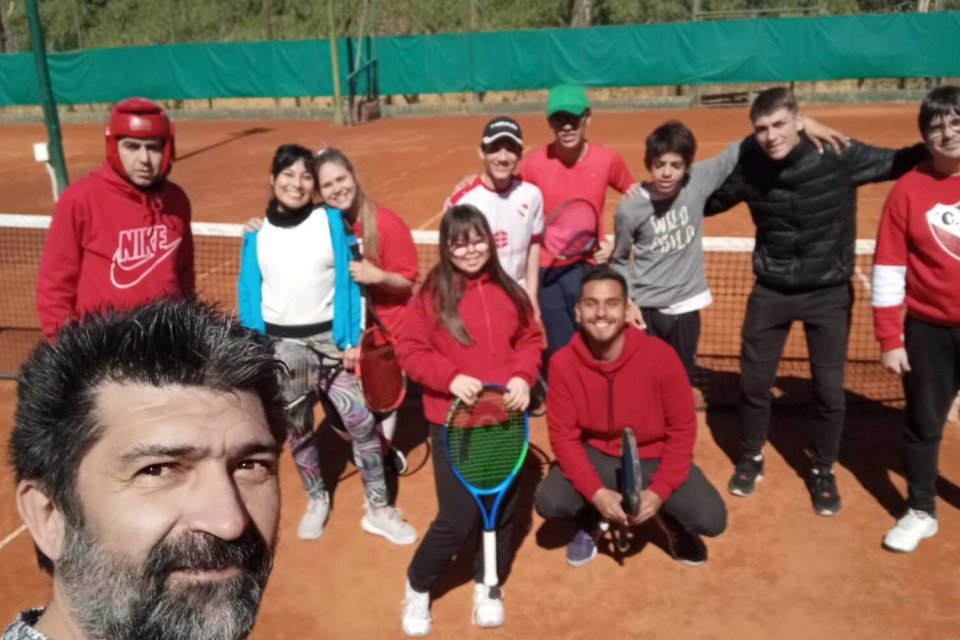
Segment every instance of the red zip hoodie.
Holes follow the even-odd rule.
[[[547,395],[547,419],[553,452],[565,475],[585,498],[590,500],[604,484],[587,458],[585,443],[612,456],[621,456],[621,440],[623,428],[630,427],[635,431],[640,459],[660,459],[660,464],[648,487],[665,501],[688,478],[697,429],[697,423],[692,390],[680,359],[667,343],[628,325],[622,352],[616,360],[602,363],[593,357],[580,332],[551,358],[549,372],[549,391]]]
[[[195,285],[193,236],[190,229],[191,213],[190,204],[182,188],[166,180],[157,189],[141,190],[117,174],[108,162],[99,169],[70,186],[58,201],[47,237],[38,278],[37,309],[43,331],[51,340],[60,325],[87,312],[111,305],[117,308],[128,308],[153,299],[163,294],[182,295],[193,293]]]
[[[462,320],[473,341],[471,345],[462,345],[447,331],[433,308],[430,289],[425,288],[411,299],[406,307],[398,344],[398,355],[403,369],[424,387],[423,401],[426,418],[432,423],[443,424],[454,397],[449,391],[450,384],[457,375],[464,374],[485,382],[505,384],[513,377],[520,377],[532,386],[541,367],[542,332],[532,318],[523,327],[519,313],[510,297],[485,274],[469,280],[458,307]]]

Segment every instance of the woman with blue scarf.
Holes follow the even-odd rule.
[[[330,508],[330,498],[320,474],[319,453],[313,433],[316,380],[320,380],[326,396],[350,437],[354,457],[365,487],[367,511],[360,524],[363,529],[398,544],[413,544],[418,534],[390,504],[385,480],[382,447],[373,415],[366,406],[353,367],[362,321],[361,291],[350,274],[351,244],[357,241],[339,210],[314,206],[317,181],[315,160],[310,150],[298,145],[281,145],[274,156],[270,181],[273,193],[261,228],[245,233],[239,283],[239,307],[241,323],[278,339],[276,352],[292,372],[303,371],[302,362],[309,352],[282,338],[303,342],[325,356],[325,362],[343,362],[343,367],[324,367],[308,375],[292,376],[286,382],[285,393],[291,425],[289,436],[291,451],[309,497],[307,510],[297,531],[301,540],[321,537]]]

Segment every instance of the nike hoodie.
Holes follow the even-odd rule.
[[[38,279],[37,308],[43,332],[52,340],[57,329],[69,319],[82,317],[85,313],[109,306],[119,309],[129,308],[165,294],[175,296],[191,294],[195,287],[193,238],[190,227],[191,210],[189,201],[180,187],[165,179],[157,188],[141,190],[120,176],[107,162],[97,171],[73,184],[64,192],[57,204],[47,236]]]
[[[697,429],[697,423],[692,390],[682,363],[671,346],[627,324],[624,344],[619,357],[609,363],[595,360],[580,332],[551,358],[549,370],[549,392],[547,396],[547,418],[551,448],[565,475],[588,501],[604,486],[597,472],[588,460],[585,445],[589,445],[611,456],[620,456],[622,432],[628,426],[634,430],[640,459],[659,459],[660,463],[647,488],[655,492],[665,501],[688,478]]]

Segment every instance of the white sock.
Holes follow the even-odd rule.
[[[381,432],[384,438],[388,443],[392,442],[396,430],[397,412],[395,411],[383,418],[379,425]]]

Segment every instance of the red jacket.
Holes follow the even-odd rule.
[[[692,390],[684,368],[672,347],[663,341],[627,325],[622,354],[613,362],[601,362],[594,359],[580,333],[576,334],[570,344],[556,352],[550,361],[547,401],[547,419],[553,452],[565,475],[588,501],[604,486],[588,459],[584,446],[588,444],[609,455],[621,456],[621,438],[624,427],[630,427],[635,431],[640,459],[660,459],[660,464],[648,487],[665,501],[688,477],[697,430],[697,424]]]
[[[110,305],[119,308],[128,308],[153,299],[163,294],[180,295],[192,293],[195,286],[193,237],[190,229],[191,213],[190,203],[182,189],[167,180],[156,190],[141,190],[119,176],[106,162],[100,169],[70,186],[58,201],[47,237],[38,279],[37,310],[44,333],[52,339],[58,327],[70,318],[80,317],[86,312]]]
[[[486,382],[505,384],[513,377],[520,377],[532,386],[540,369],[543,338],[541,330],[531,317],[525,327],[521,323],[521,317],[510,297],[485,275],[469,280],[458,307],[465,326],[473,340],[472,345],[461,345],[446,329],[433,308],[430,289],[425,288],[411,299],[406,308],[398,345],[398,354],[403,369],[424,387],[424,411],[429,422],[444,424],[454,396],[449,392],[450,383],[457,375],[464,374]]]

